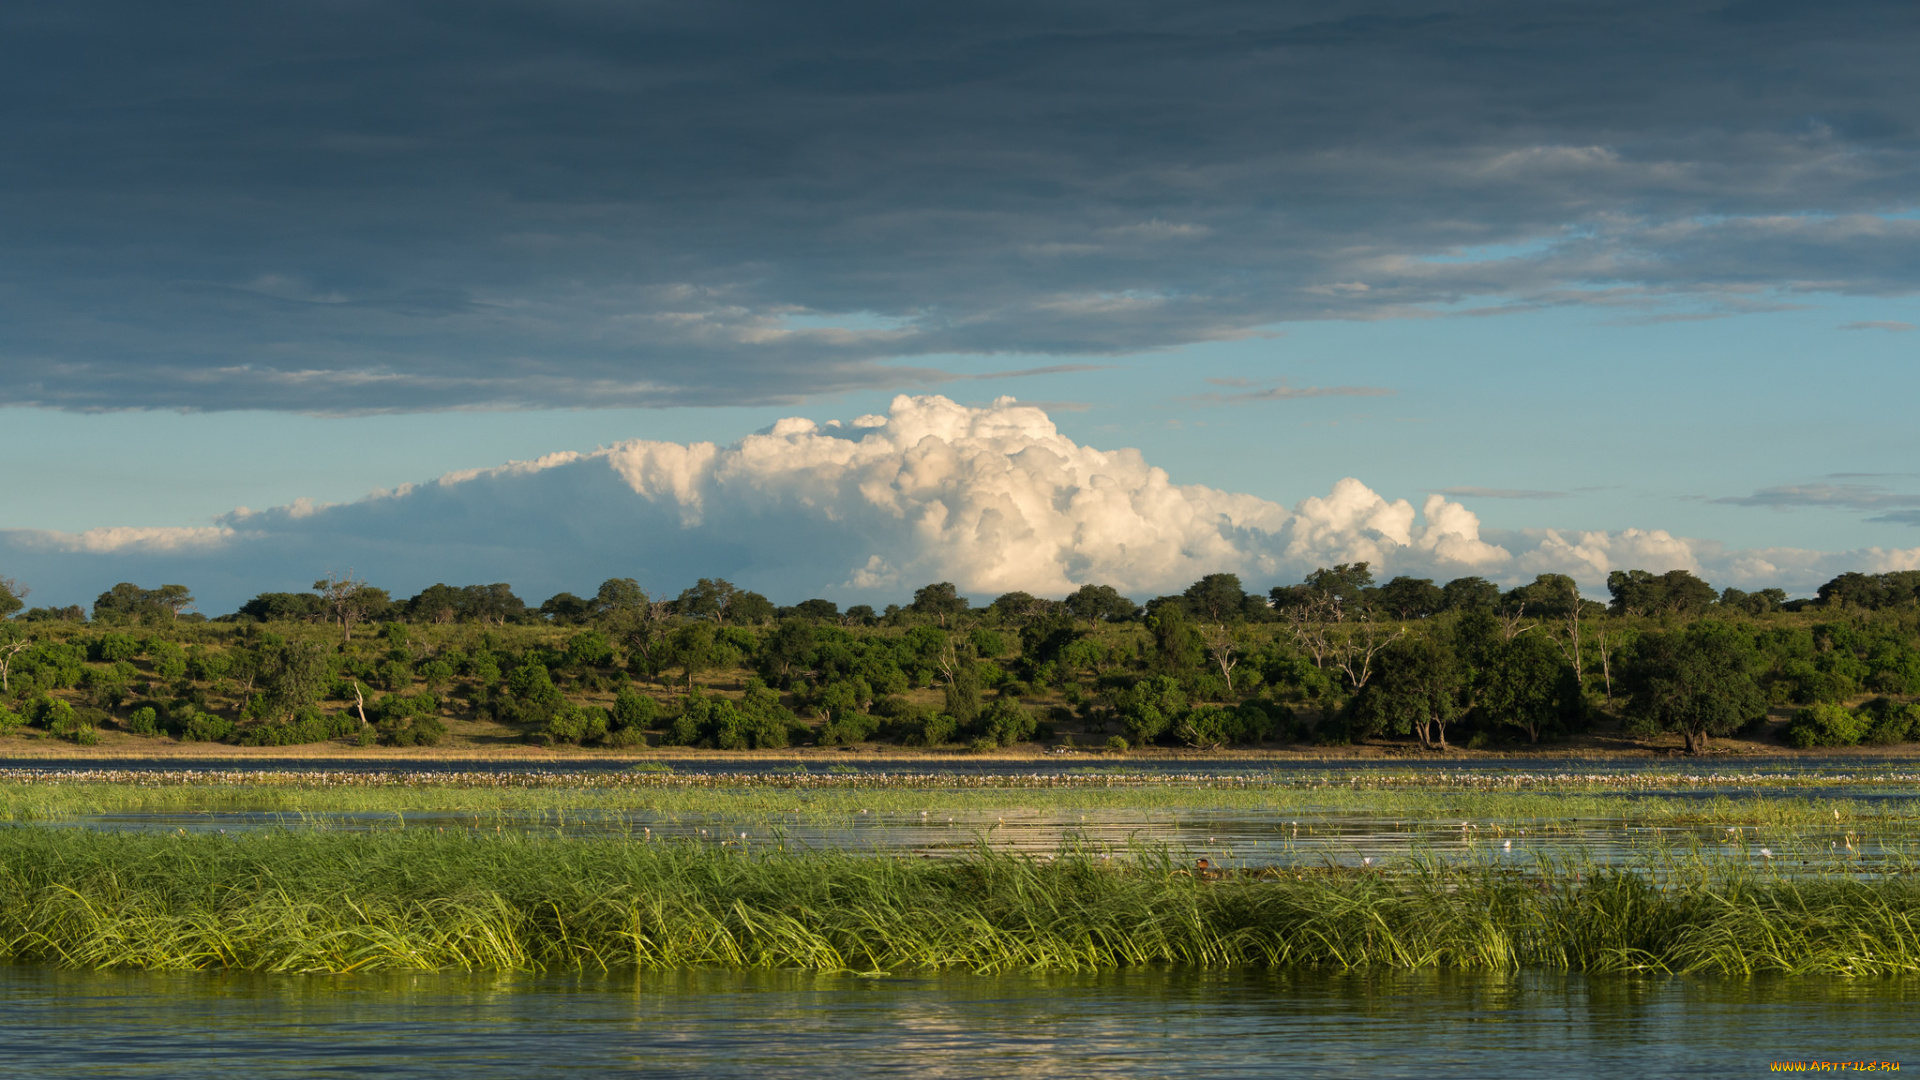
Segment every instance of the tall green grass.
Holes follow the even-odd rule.
[[[1544,861],[1532,872],[1418,858],[1390,873],[1319,866],[1204,880],[1154,851],[1108,860],[1089,850],[1036,860],[981,851],[962,859],[877,858],[603,840],[408,831],[374,835],[285,832],[234,836],[130,834],[18,828],[0,830],[0,957],[85,967],[218,968],[270,971],[780,967],[862,971],[922,968],[1092,970],[1149,964],[1420,969],[1844,973],[1920,972],[1920,885],[1907,862],[1870,879],[1834,869],[1793,876],[1708,860],[1673,860],[1654,871]]]

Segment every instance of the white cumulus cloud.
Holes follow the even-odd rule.
[[[257,591],[306,589],[322,573],[351,570],[403,596],[432,583],[511,582],[531,601],[561,590],[586,591],[608,576],[633,576],[651,590],[673,593],[697,577],[722,576],[786,602],[817,595],[849,602],[898,600],[919,583],[948,579],[979,600],[1015,589],[1056,596],[1092,581],[1141,597],[1177,589],[1207,573],[1231,570],[1256,589],[1296,581],[1317,566],[1366,560],[1383,577],[1404,572],[1441,579],[1473,574],[1511,583],[1545,572],[1568,573],[1597,593],[1610,569],[1693,570],[1720,584],[1808,589],[1841,570],[1920,567],[1920,549],[1831,553],[1789,549],[1737,550],[1652,529],[1582,532],[1546,528],[1487,534],[1468,506],[1433,493],[1417,508],[1349,478],[1290,507],[1255,496],[1177,482],[1133,449],[1101,450],[1062,436],[1044,410],[1005,398],[979,409],[936,396],[900,396],[885,416],[864,415],[847,424],[790,418],[729,445],[634,440],[589,453],[566,452],[397,487],[348,504],[320,505],[303,499],[269,510],[237,510],[212,526],[195,529],[118,528],[70,535],[18,530],[0,532],[0,570],[36,587],[36,602],[82,602],[119,580],[180,581],[196,589],[204,611],[229,610]]]

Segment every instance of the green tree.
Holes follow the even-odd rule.
[[[1823,607],[1856,607],[1874,610],[1885,608],[1911,606],[1920,601],[1920,571],[1897,571],[1873,575],[1854,572],[1844,573],[1824,584],[1817,591],[1818,600]]]
[[[1718,599],[1718,594],[1708,583],[1684,570],[1674,570],[1658,576],[1642,570],[1612,571],[1607,578],[1607,587],[1612,598],[1610,612],[1616,615],[1633,615],[1690,614],[1702,611]]]
[[[1043,615],[1051,605],[1049,601],[1035,596],[1028,592],[1015,590],[998,596],[988,607],[994,616],[1006,622],[1018,622]]]
[[[11,578],[0,577],[0,619],[8,618],[24,607],[24,598],[30,591]]]
[[[740,591],[730,608],[729,615],[739,625],[759,625],[774,619],[778,609],[764,596],[754,591]]]
[[[609,578],[600,585],[590,605],[592,616],[604,620],[629,614],[649,604],[650,598],[633,578]]]
[[[1527,734],[1530,742],[1537,743],[1543,730],[1560,715],[1564,662],[1553,642],[1539,634],[1523,634],[1492,644],[1485,650],[1474,688],[1474,704],[1490,722],[1519,728]]]
[[[513,593],[511,586],[505,582],[487,585],[469,585],[460,590],[460,614],[462,618],[496,626],[525,621],[527,610],[525,603]]]
[[[410,621],[444,624],[453,622],[461,617],[465,599],[461,590],[443,583],[436,583],[404,603],[406,616]]]
[[[759,652],[759,665],[763,676],[775,685],[788,686],[796,674],[806,669],[816,646],[816,637],[813,625],[804,618],[789,618],[781,621],[762,643]]]
[[[392,604],[385,590],[370,587],[365,581],[354,578],[351,569],[345,577],[337,577],[331,573],[314,583],[313,590],[317,594],[327,617],[342,629],[343,641],[350,641],[353,626],[379,618]]]
[[[742,591],[726,580],[701,578],[692,586],[684,590],[674,602],[674,612],[684,617],[698,619],[708,619],[723,625],[731,613],[731,607]]]
[[[1154,654],[1159,669],[1174,674],[1185,673],[1198,667],[1204,655],[1205,643],[1180,604],[1170,604],[1162,606],[1147,618],[1147,628],[1154,641]]]
[[[1468,670],[1446,640],[1433,634],[1398,638],[1389,643],[1380,655],[1377,672],[1351,704],[1356,724],[1366,730],[1383,730],[1399,734],[1416,733],[1426,748],[1446,750],[1446,727],[1463,712]]]
[[[1787,599],[1786,592],[1777,588],[1769,588],[1750,593],[1731,587],[1724,588],[1717,602],[1719,607],[1731,611],[1754,616],[1764,615],[1779,610]]]
[[[1517,587],[1501,597],[1501,607],[1518,614],[1522,609],[1526,614],[1543,619],[1563,618],[1577,611],[1581,602],[1577,585],[1570,576],[1558,574],[1541,574],[1530,584]]]
[[[569,592],[561,592],[543,602],[538,610],[549,622],[560,625],[577,625],[586,621],[592,613],[592,602]]]
[[[713,624],[705,622],[696,622],[683,625],[674,630],[669,639],[671,662],[682,668],[688,691],[692,691],[696,674],[713,666],[716,644]]]
[[[329,661],[331,650],[316,642],[292,641],[271,645],[261,650],[258,662],[258,681],[267,719],[281,719],[317,702],[329,679]]]
[[[1246,594],[1239,577],[1230,573],[1216,573],[1207,575],[1184,590],[1182,596],[1191,612],[1198,618],[1208,622],[1221,623],[1238,618],[1242,612]]]
[[[1425,618],[1441,611],[1445,605],[1445,593],[1431,579],[1396,576],[1379,589],[1378,598],[1380,605],[1397,619],[1410,620]]]
[[[326,617],[324,603],[320,597],[307,593],[268,592],[259,594],[242,606],[236,614],[260,622],[314,622]]]
[[[124,622],[169,623],[176,621],[179,615],[193,605],[194,599],[185,585],[164,585],[152,590],[144,589],[132,583],[122,582],[97,597],[94,606],[94,618],[110,623]]]
[[[1121,594],[1112,585],[1086,584],[1065,598],[1064,605],[1067,611],[1076,618],[1087,620],[1090,628],[1096,627],[1101,621],[1122,621],[1132,618],[1138,607],[1131,599]]]
[[[1442,587],[1442,610],[1453,611],[1490,610],[1497,606],[1501,598],[1501,590],[1490,581],[1478,576],[1469,576],[1451,580]]]
[[[836,602],[817,598],[811,598],[803,601],[794,607],[794,613],[800,617],[825,622],[838,622],[841,618]]]
[[[1627,713],[1658,728],[1680,733],[1689,755],[1705,749],[1710,736],[1727,736],[1765,713],[1768,700],[1752,675],[1761,661],[1750,639],[1736,628],[1706,619],[1682,630],[1641,635],[1622,670],[1622,683],[1628,697]]]
[[[921,616],[935,619],[941,627],[946,628],[949,620],[968,610],[969,604],[967,598],[958,595],[956,586],[950,582],[939,582],[926,585],[917,590],[909,609]]]

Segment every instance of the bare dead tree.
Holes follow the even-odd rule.
[[[1563,626],[1549,634],[1575,672],[1577,684],[1584,687],[1584,674],[1582,625],[1578,601],[1567,616]]]
[[[1497,611],[1496,616],[1500,622],[1505,640],[1510,641],[1521,634],[1537,627],[1537,623],[1524,626],[1519,625],[1524,615],[1525,603],[1519,603],[1511,612],[1503,611]]]
[[[615,623],[617,633],[630,654],[637,653],[644,658],[650,672],[665,666],[665,656],[657,657],[654,652],[664,646],[664,630],[672,619],[673,601],[659,600],[634,605],[623,612]]]
[[[330,619],[338,624],[343,632],[343,642],[350,642],[352,627],[368,617],[371,599],[366,582],[355,578],[351,567],[346,575],[340,578],[330,571],[324,579],[315,582],[313,589],[319,594]]]
[[[1231,630],[1223,622],[1210,625],[1202,624],[1200,632],[1208,652],[1221,671],[1229,693],[1233,692],[1232,670],[1236,667],[1240,659],[1236,651],[1236,642]]]
[[[1611,682],[1611,663],[1617,647],[1613,632],[1603,628],[1596,638],[1596,645],[1601,661],[1606,703],[1609,708],[1613,706],[1614,700]]]
[[[1370,680],[1375,659],[1393,641],[1407,632],[1403,626],[1389,632],[1364,612],[1346,624],[1345,629],[1330,635],[1331,648],[1328,656],[1335,667],[1345,674],[1354,694],[1358,694]]]
[[[24,638],[17,640],[11,640],[0,644],[0,692],[10,692],[10,664],[18,654],[32,647],[34,643],[33,638]]]
[[[1339,621],[1341,613],[1338,606],[1323,596],[1316,596],[1286,608],[1287,630],[1296,643],[1311,656],[1316,668],[1324,668],[1332,646],[1328,628],[1330,624]]]

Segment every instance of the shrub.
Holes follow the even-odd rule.
[[[1868,729],[1862,741],[1876,745],[1890,745],[1914,740],[1920,736],[1920,704],[1897,704],[1882,696],[1861,707],[1860,712],[1868,724]]]
[[[757,679],[749,679],[747,692],[738,704],[728,699],[696,692],[683,699],[680,714],[670,726],[666,740],[670,744],[700,746],[726,750],[783,748],[789,745],[797,729],[805,730],[791,711],[780,705],[778,695]]]
[[[1128,741],[1124,736],[1114,735],[1109,737],[1106,743],[1106,749],[1117,752],[1123,752],[1128,749]]]
[[[1003,656],[1008,650],[1006,639],[999,631],[985,628],[975,628],[970,635],[971,643],[979,657],[992,659]]]
[[[0,736],[11,734],[26,723],[26,718],[0,704]]]
[[[1818,746],[1847,746],[1859,743],[1868,731],[1868,721],[1837,704],[1821,703],[1797,710],[1785,731],[1786,742],[1797,748],[1808,748]]]
[[[615,659],[613,648],[604,635],[593,631],[586,631],[574,635],[568,643],[565,659],[566,666],[577,668],[606,667],[613,664]]]
[[[130,635],[110,632],[100,635],[87,643],[87,656],[91,661],[109,663],[130,660],[141,654],[141,642]]]
[[[413,680],[413,673],[409,665],[399,660],[390,660],[379,668],[380,681],[388,691],[399,692],[409,688]]]
[[[188,712],[183,716],[179,736],[183,742],[216,742],[225,741],[233,735],[235,730],[235,722],[215,714],[194,712]]]
[[[853,745],[873,738],[880,728],[880,720],[870,715],[856,712],[846,712],[830,720],[819,729],[816,738],[818,745],[825,746]]]
[[[973,728],[981,738],[991,739],[997,746],[1008,746],[1034,738],[1039,725],[1032,713],[1013,700],[999,697],[982,711]]]
[[[443,659],[436,659],[421,666],[418,673],[429,689],[437,691],[445,687],[454,675],[453,665]]]
[[[159,719],[156,710],[149,705],[135,710],[127,719],[125,726],[128,731],[145,736],[154,736],[160,733]]]
[[[1170,677],[1162,675],[1139,680],[1132,686],[1112,693],[1112,703],[1122,722],[1130,744],[1137,746],[1152,742],[1169,732],[1186,709],[1186,698],[1178,683]]]
[[[649,696],[641,694],[627,687],[622,687],[616,694],[610,713],[611,728],[616,732],[632,729],[637,731],[653,727],[659,723],[662,711],[657,701]]]
[[[607,746],[615,748],[621,748],[644,747],[648,745],[647,736],[640,727],[626,727],[614,730],[608,733],[604,741]]]
[[[568,703],[557,708],[544,729],[544,734],[554,742],[580,744],[598,741],[607,734],[609,727],[609,717],[605,710]]]
[[[29,721],[44,728],[52,735],[86,746],[97,744],[98,736],[91,718],[77,712],[66,702],[43,694],[29,702],[27,717]]]
[[[155,674],[162,679],[172,681],[187,677],[191,667],[185,650],[175,644],[159,639],[149,639],[145,645],[145,651],[151,662]]]
[[[404,747],[437,745],[446,734],[445,724],[436,716],[424,713],[400,717],[394,717],[383,720],[376,726],[379,741],[386,745]]]
[[[360,726],[356,718],[342,712],[327,716],[311,705],[297,710],[287,720],[266,722],[252,726],[240,734],[240,744],[248,746],[281,746],[309,744],[356,733]]]

